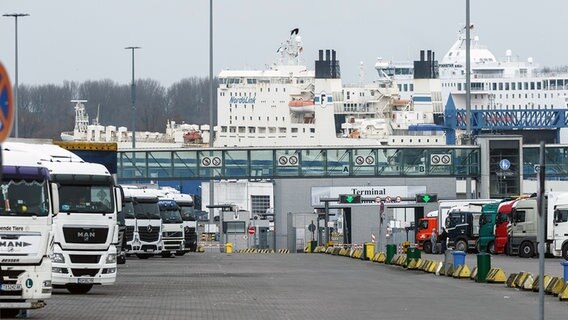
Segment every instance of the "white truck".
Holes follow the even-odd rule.
[[[119,187],[115,185],[113,177],[103,165],[85,162],[72,153],[55,145],[16,143],[4,143],[5,146],[27,153],[29,158],[36,160],[38,164],[48,168],[53,182],[58,183],[59,214],[53,218],[54,244],[52,259],[52,283],[55,288],[66,288],[70,293],[83,294],[89,292],[94,285],[112,285],[116,282],[118,233],[117,214],[122,208],[122,195]]]
[[[140,242],[138,232],[136,225],[136,219],[134,209],[133,198],[129,188],[123,185],[123,211],[125,223],[125,229],[124,242],[125,254],[128,256],[134,253],[138,250],[140,250],[139,245]]]
[[[163,198],[175,200],[180,209],[183,222],[184,234],[184,241],[185,239],[184,248],[185,246],[184,252],[197,251],[197,225],[195,217],[194,203],[192,195],[177,192],[167,191]]]
[[[52,289],[52,279],[50,255],[53,249],[52,217],[57,215],[59,206],[57,185],[51,182],[48,170],[29,159],[26,153],[4,150],[2,154],[3,158],[2,175],[0,193],[0,318],[6,318],[15,317],[21,309],[33,309],[45,306],[45,300],[51,297]]]
[[[162,221],[162,244],[163,248],[161,253],[162,257],[169,257],[173,254],[180,256],[185,253],[184,240],[184,234],[183,221],[180,213],[180,209],[174,200],[169,199],[159,198],[160,213]]]
[[[513,207],[512,216],[512,226],[509,234],[510,250],[510,254],[515,255],[517,254],[522,257],[532,257],[538,253],[537,248],[537,240],[539,220],[537,198],[532,196],[532,198],[522,199],[516,202]],[[545,246],[547,254],[551,254],[557,257],[562,257],[568,260],[568,193],[564,192],[548,192],[545,197]]]
[[[158,197],[156,193],[147,189],[137,188],[124,189],[129,191],[131,197],[135,215],[135,229],[133,241],[131,243],[131,253],[136,254],[139,259],[146,259],[156,254],[161,254],[162,250],[162,223],[158,201]]]

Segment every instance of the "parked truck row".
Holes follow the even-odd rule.
[[[197,239],[192,197],[172,190],[156,190],[123,187],[118,184],[104,165],[86,162],[74,154],[56,145],[13,142],[4,142],[1,150],[2,168],[0,201],[0,318],[15,317],[21,309],[42,308],[54,288],[64,288],[75,295],[89,292],[94,285],[114,285],[117,274],[117,264],[124,263],[126,254],[135,254],[143,259],[159,253],[163,256],[182,255],[191,250],[196,250]]]
[[[448,247],[463,251],[472,250],[497,254],[503,253],[525,257],[534,257],[537,253],[537,236],[539,220],[537,198],[525,196],[512,199],[494,200],[470,200],[440,201],[438,210],[419,220],[416,244],[426,252],[431,253],[432,249],[431,237],[433,232],[436,236],[442,228],[446,228],[448,236]],[[545,212],[545,242],[546,254],[568,260],[568,192],[547,192],[544,198]]]

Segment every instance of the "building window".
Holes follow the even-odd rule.
[[[263,216],[270,207],[270,196],[268,195],[251,195],[251,210],[253,215],[258,214]]]

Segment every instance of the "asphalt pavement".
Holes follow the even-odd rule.
[[[504,320],[536,319],[538,310],[538,293],[508,288],[503,284],[483,284],[464,279],[455,279],[389,265],[324,254],[247,254],[193,253],[182,257],[141,260],[129,258],[126,265],[120,265],[116,286],[96,287],[87,295],[73,295],[58,289],[45,308],[29,312],[29,319],[85,320],[90,319],[122,319],[126,320],[165,319],[367,319],[403,320],[416,319]],[[560,302],[557,297],[545,296],[545,319],[567,319],[568,301]]]

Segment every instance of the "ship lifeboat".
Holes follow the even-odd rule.
[[[186,132],[183,137],[184,137],[184,141],[187,143],[201,143],[202,141],[202,137],[201,132],[193,130]]]
[[[300,99],[296,99],[289,102],[289,106],[291,111],[296,112],[313,112],[314,110],[314,102],[312,99],[306,100]]]
[[[398,106],[405,106],[410,104],[411,102],[410,100],[404,99],[394,99],[392,102],[393,105]]]

